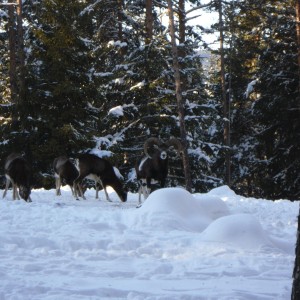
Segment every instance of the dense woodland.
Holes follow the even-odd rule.
[[[54,187],[52,160],[62,153],[74,158],[80,152],[95,148],[110,154],[108,158],[119,168],[129,189],[136,190],[133,168],[136,160],[143,152],[143,143],[148,137],[155,136],[165,140],[174,137],[181,138],[177,93],[174,77],[174,59],[168,21],[170,3],[174,10],[175,30],[181,87],[180,94],[184,112],[187,148],[192,180],[192,192],[204,192],[223,184],[229,184],[233,190],[243,195],[276,199],[281,198],[300,199],[300,124],[299,75],[295,1],[255,0],[226,1],[214,0],[210,1],[100,0],[24,0],[21,13],[15,1],[5,1],[0,8],[0,120],[1,127],[0,146],[1,175],[5,157],[12,151],[24,152],[31,162],[34,170],[34,186],[47,188]],[[170,174],[168,185],[185,185],[182,160],[174,155],[170,162]],[[220,20],[211,26],[197,22],[197,15],[204,13],[218,14]],[[213,48],[205,38],[209,32],[217,38]],[[229,159],[230,181],[226,175],[226,159]]]

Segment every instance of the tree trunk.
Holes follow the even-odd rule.
[[[298,85],[299,97],[300,95],[300,0],[296,0],[296,31],[297,35],[298,51],[298,71],[299,81]],[[300,108],[300,103],[299,106]]]
[[[118,29],[118,38],[122,43],[123,39],[123,35],[122,22],[123,16],[122,18],[123,14],[122,15],[123,7],[123,0],[118,0]]]
[[[16,54],[17,53],[16,46],[16,33],[15,22],[14,5],[8,5],[8,24],[9,46],[9,52],[10,58],[9,73],[10,83],[11,97],[11,101],[13,104],[17,104],[18,90],[17,79],[17,75]],[[9,2],[14,4],[13,0]]]
[[[153,21],[152,4],[152,0],[146,0],[146,17],[145,24],[146,34],[145,43],[149,45],[153,38]]]
[[[221,77],[221,87],[222,93],[223,109],[224,129],[223,133],[224,139],[224,143],[226,147],[225,154],[225,179],[226,183],[230,188],[231,184],[231,173],[230,166],[231,168],[230,141],[230,124],[229,107],[229,103],[230,99],[227,95],[226,86],[225,70],[224,55],[224,38],[223,23],[223,19],[222,0],[219,0],[219,16],[220,38],[220,45]]]
[[[24,44],[23,28],[22,7],[22,0],[17,0],[17,36],[18,58],[18,74],[19,78],[18,79],[19,87],[19,91],[18,104],[21,108],[22,105],[24,105],[26,93],[25,80],[25,65]]]
[[[183,164],[185,176],[186,184],[186,188],[189,192],[192,189],[191,174],[189,161],[187,148],[188,149],[187,137],[184,118],[185,116],[184,112],[184,108],[182,98],[179,63],[178,60],[178,54],[175,35],[174,17],[172,0],[168,0],[169,27],[171,39],[173,64],[176,92],[177,105],[179,118],[180,128],[181,141],[183,145],[184,150],[183,155]]]
[[[297,237],[295,253],[295,258],[293,274],[293,279],[292,292],[291,299],[294,300],[299,300],[300,298],[300,209],[299,207],[298,222]],[[298,74],[299,78],[298,89],[298,103],[299,107],[298,108],[300,113],[300,0],[296,0],[296,30],[297,34],[298,52]]]
[[[178,7],[178,23],[179,27],[178,28],[179,32],[179,36],[178,38],[179,42],[178,53],[179,61],[179,65],[181,70],[184,70],[186,66],[185,59],[184,59],[186,55],[185,47],[186,35],[186,17],[185,4],[185,0],[179,0]],[[187,86],[187,77],[185,76],[181,76],[181,91],[185,91]]]
[[[186,37],[185,38],[186,23],[186,19],[185,4],[185,0],[179,0],[179,5],[178,3],[179,9],[178,17],[179,19],[179,42],[180,46],[178,50],[179,57],[183,57],[182,58],[185,56],[184,45]]]
[[[293,282],[292,291],[291,300],[299,300],[300,298],[300,231],[299,233],[300,225],[300,211],[299,209],[298,222],[297,239],[295,253],[296,256],[295,259],[293,274]]]

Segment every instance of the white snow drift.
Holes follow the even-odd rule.
[[[87,191],[87,200],[78,201],[74,200],[68,188],[63,188],[61,197],[57,197],[54,190],[34,190],[32,194],[32,204],[21,201],[12,201],[10,192],[0,203],[0,258],[1,262],[0,275],[0,299],[7,300],[101,299],[160,300],[172,299],[253,300],[285,300],[290,298],[297,224],[298,203],[286,200],[274,201],[246,198],[237,195],[227,187],[223,186],[205,194],[191,194],[182,188],[167,188],[154,191],[140,209],[136,209],[138,194],[129,194],[129,202],[121,203],[115,193],[111,190],[112,203],[106,202],[103,194],[100,201],[95,200],[94,190]]]

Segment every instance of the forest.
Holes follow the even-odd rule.
[[[300,108],[299,47],[300,33],[297,29],[296,1],[256,0],[167,1],[161,0],[73,0],[4,0],[0,6],[0,174],[4,174],[3,167],[5,156],[14,151],[25,153],[34,169],[34,186],[48,189],[54,186],[52,163],[54,158],[60,155],[72,157],[92,149],[101,150],[120,171],[129,190],[136,191],[137,184],[134,178],[134,163],[142,153],[145,140],[150,137],[157,137],[165,141],[173,137],[180,139],[185,147],[185,157],[171,156],[167,186],[186,186],[187,173],[191,180],[189,189],[194,192],[205,192],[225,184],[241,195],[271,199],[300,199]],[[198,21],[203,13],[217,16],[213,24],[205,24]],[[210,42],[205,38],[212,35],[215,40]]]

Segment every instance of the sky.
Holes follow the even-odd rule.
[[[218,13],[213,13],[211,12],[209,13],[202,10],[201,11],[197,11],[191,14],[197,16],[195,19],[191,19],[191,21],[187,23],[193,25],[200,25],[204,27],[206,29],[210,29],[210,25],[217,23],[219,18]],[[208,34],[208,33],[203,35],[203,38],[205,42],[209,44],[209,45],[212,49],[216,49],[219,47],[218,34]],[[208,1],[204,1],[203,4],[204,4]]]
[[[211,25],[218,22],[219,16],[218,18],[218,13],[207,12],[203,9],[198,9],[200,10],[195,10],[187,14],[187,19],[191,19],[187,22],[187,24],[193,26],[195,25],[199,25],[209,30]],[[215,34],[210,34],[206,33],[208,34],[203,35],[203,39],[207,42],[212,49],[216,49],[219,47],[218,36]],[[160,10],[163,15],[162,20],[166,27],[169,23],[169,19],[166,10]],[[201,2],[202,4],[203,5],[204,5],[211,1],[209,1],[205,0]],[[186,5],[186,12],[190,11],[190,6]],[[174,16],[176,19],[176,14]]]

